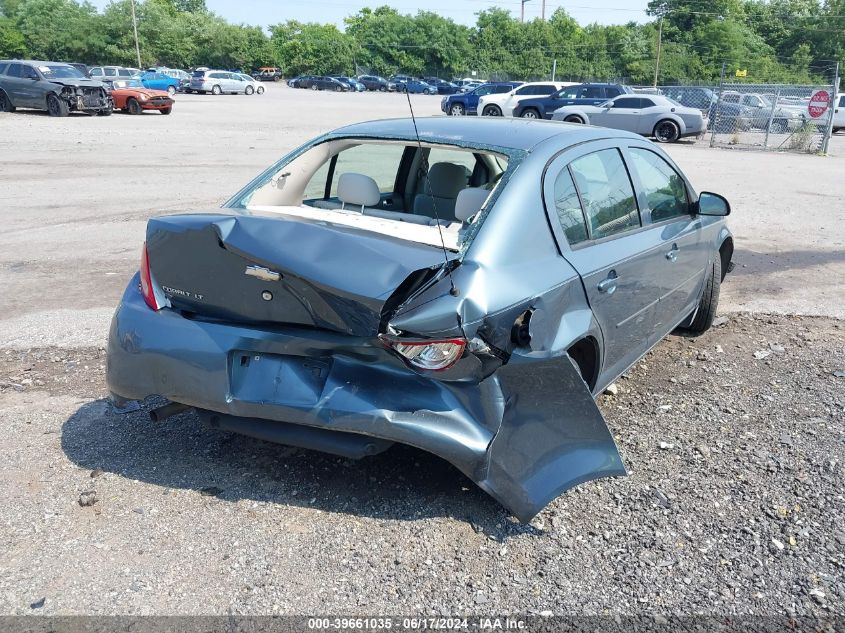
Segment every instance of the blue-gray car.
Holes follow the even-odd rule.
[[[656,145],[636,134],[565,123],[493,118],[438,117],[376,121],[339,128],[298,148],[267,169],[219,209],[150,219],[138,274],[130,281],[111,324],[106,379],[116,407],[155,395],[170,401],[150,412],[158,420],[192,407],[209,427],[357,459],[385,451],[395,442],[415,446],[450,462],[524,522],[565,490],[592,479],[625,475],[624,464],[594,398],[676,327],[698,334],[711,327],[722,283],[732,264],[733,240],[724,220],[731,208],[723,196],[696,192],[679,167]]]

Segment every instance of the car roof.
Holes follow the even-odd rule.
[[[0,63],[20,63],[36,65],[44,65],[67,66],[71,66],[71,63],[66,62],[44,61],[37,60],[19,59],[0,59]]]
[[[638,135],[623,131],[550,121],[530,121],[518,118],[482,117],[478,118],[436,116],[416,118],[416,127],[421,141],[461,146],[462,141],[470,144],[527,151],[549,139],[556,138],[568,146],[587,141],[608,138],[642,138]],[[360,136],[374,138],[391,138],[416,141],[414,121],[410,118],[399,118],[370,121],[354,124],[339,128],[329,133],[330,137]]]

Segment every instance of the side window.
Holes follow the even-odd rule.
[[[21,77],[25,79],[37,79],[38,75],[34,69],[30,66],[26,65],[21,65]]]
[[[581,90],[581,88],[577,87],[572,87],[574,88],[569,88],[563,91],[559,94],[559,98],[568,99],[573,99],[578,97]]]
[[[531,95],[536,94],[534,91],[534,86],[526,86],[520,88],[515,91],[515,95]]]
[[[637,148],[630,148],[632,166],[638,177],[651,210],[651,218],[653,223],[689,214],[690,206],[684,181],[678,173],[661,157],[655,153],[648,150]]]
[[[513,89],[509,86],[505,85],[502,86],[496,86],[495,89],[495,93],[497,94],[501,94],[509,92]]]
[[[655,103],[650,99],[643,98],[639,100],[640,102],[640,108],[645,108],[654,107]]]
[[[844,95],[840,97],[839,103],[839,107],[845,107],[845,95]]]
[[[428,158],[428,168],[437,163],[445,162],[463,165],[466,169],[468,178],[472,175],[476,164],[476,159],[474,153],[438,148],[432,148],[429,153]]]
[[[606,86],[605,89],[606,96],[609,98],[612,98],[621,94],[623,94],[622,90],[615,86]]]
[[[605,98],[605,92],[604,87],[598,86],[592,86],[586,88],[584,98]],[[606,96],[611,97],[616,95],[609,94]]]
[[[8,64],[4,63],[0,63],[0,75],[5,74],[8,66]]]
[[[102,68],[92,68],[89,73],[91,77],[98,77],[103,76],[103,72]]]
[[[118,75],[118,74],[115,68],[104,68],[104,74],[105,76],[114,77]]]
[[[726,94],[722,96],[722,101],[729,103],[739,103],[739,95],[737,94]]]
[[[613,109],[637,109],[641,107],[641,101],[644,101],[639,98],[620,98],[613,102]]]
[[[331,196],[335,197],[337,193],[337,185],[340,174],[349,172],[367,175],[374,179],[382,193],[388,193],[393,191],[397,174],[405,146],[397,144],[366,144],[353,147],[343,151],[338,156],[331,186]]]
[[[474,93],[478,96],[485,96],[491,94],[492,90],[492,87],[488,86],[478,88]]]
[[[123,68],[119,69],[118,70],[118,75],[122,77],[129,77],[131,76],[131,72],[127,69]]]
[[[588,236],[586,223],[577,192],[569,169],[565,166],[556,178],[554,188],[554,204],[557,217],[570,245],[573,245],[586,240]]]
[[[21,71],[22,65],[18,63],[11,63],[7,71],[7,75],[11,77],[21,77]]]
[[[570,165],[572,173],[583,203],[592,239],[598,239],[616,234],[640,226],[640,219],[632,185],[622,157],[617,149],[608,149],[592,153],[575,160]]]
[[[535,86],[535,94],[540,95],[549,95],[553,93],[557,90],[556,86],[549,84],[545,85]]]

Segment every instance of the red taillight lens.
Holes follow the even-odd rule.
[[[462,357],[467,341],[463,339],[456,339],[416,342],[408,342],[384,338],[384,342],[404,358],[412,366],[421,369],[439,371],[447,369],[455,364]]]
[[[141,292],[146,304],[153,310],[158,311],[160,307],[157,302],[152,281],[146,244],[143,244],[140,267]]]

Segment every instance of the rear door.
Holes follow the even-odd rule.
[[[613,141],[599,141],[563,154],[549,165],[544,182],[544,194],[552,225],[564,256],[580,274],[587,297],[604,339],[600,382],[615,378],[647,350],[649,336],[652,330],[652,310],[660,295],[660,287],[650,272],[649,238],[644,238],[637,197],[623,158],[623,150]]]

